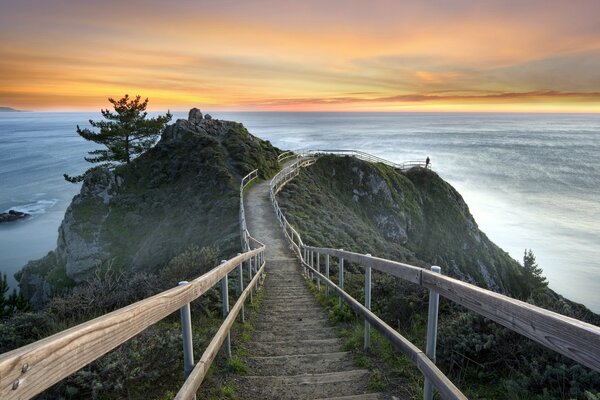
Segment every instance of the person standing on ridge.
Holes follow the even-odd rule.
[[[427,156],[426,161],[426,167],[424,168],[429,168],[430,160],[429,156]]]

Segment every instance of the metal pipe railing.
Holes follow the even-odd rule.
[[[384,164],[396,169],[405,170],[415,167],[419,167],[431,169],[432,165],[431,162],[427,163],[426,161],[416,160],[418,161],[406,161],[402,163],[396,163],[374,155],[365,152],[354,150],[326,149],[321,150],[306,150],[297,152],[302,156],[306,156],[317,157],[324,154],[330,154],[344,156],[351,156],[369,162]]]
[[[250,248],[249,238],[250,236],[246,223],[245,211],[244,204],[244,190],[248,184],[258,177],[258,169],[255,169],[245,176],[242,179],[240,183],[240,195],[239,218],[240,230],[241,246],[243,251],[248,251]]]

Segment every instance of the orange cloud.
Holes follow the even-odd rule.
[[[382,109],[465,109],[525,109],[600,111],[600,47],[600,28],[595,17],[600,14],[600,2],[583,0],[575,6],[558,1],[497,1],[473,3],[469,1],[409,3],[382,0],[368,6],[356,0],[336,1],[279,2],[263,0],[236,3],[236,7],[228,7],[226,2],[186,2],[132,1],[125,4],[107,0],[101,6],[89,2],[25,0],[5,6],[0,18],[0,105],[31,109],[88,109],[104,106],[107,97],[138,93],[150,97],[153,108],[185,108],[198,104],[224,109]]]

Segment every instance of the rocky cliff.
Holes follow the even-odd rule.
[[[517,262],[488,239],[478,227],[461,195],[433,171],[421,168],[415,168],[402,172],[382,164],[371,164],[352,157],[324,156],[305,170],[280,193],[280,203],[289,220],[298,227],[307,244],[334,247],[386,257],[422,266],[437,265],[441,266],[445,274],[500,292],[519,291],[520,268]]]
[[[264,176],[272,175],[278,170],[277,156],[280,152],[268,142],[253,136],[239,123],[214,119],[194,108],[186,121],[181,119],[166,128],[156,146],[127,165],[123,165],[113,170],[94,168],[87,173],[80,192],[68,208],[61,226],[56,250],[41,259],[28,263],[17,276],[23,293],[38,305],[54,293],[84,280],[99,267],[109,264],[114,268],[124,271],[155,270],[191,245],[218,247],[222,256],[229,257],[239,250],[239,228],[238,224],[239,184],[241,177],[257,167]]]

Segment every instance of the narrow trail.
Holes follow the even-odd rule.
[[[249,368],[248,375],[236,379],[238,396],[243,399],[376,399],[385,398],[379,393],[369,393],[370,371],[356,367],[352,353],[342,351],[342,344],[328,320],[326,313],[309,290],[301,273],[301,267],[290,249],[275,216],[269,197],[269,181],[253,185],[245,194],[245,207],[248,228],[252,235],[266,244],[266,277],[264,282],[262,303],[256,319],[253,339],[248,345],[249,356],[245,360]]]

